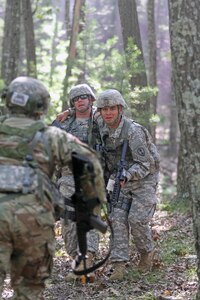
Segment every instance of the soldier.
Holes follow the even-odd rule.
[[[51,180],[56,165],[62,167],[71,165],[73,152],[81,154],[91,162],[94,168],[93,192],[88,187],[87,192],[88,198],[95,190],[101,202],[104,198],[104,185],[101,166],[93,150],[73,136],[55,127],[47,127],[41,119],[48,109],[50,97],[48,92],[44,86],[39,80],[29,77],[19,77],[11,82],[4,96],[10,115],[0,117],[0,250],[0,296],[2,293],[4,280],[8,272],[11,276],[11,284],[14,291],[14,299],[29,299],[34,300],[43,299],[42,294],[45,280],[51,275],[53,258],[55,247],[54,229],[55,215],[59,206],[59,198],[56,190]],[[91,177],[86,169],[86,175],[81,182],[91,182]]]
[[[113,190],[113,185],[116,175],[118,163],[120,160],[122,149],[122,145],[126,139],[128,142],[128,148],[125,156],[126,164],[124,171],[123,181],[121,181],[121,190],[118,201],[114,206],[112,210],[112,224],[114,232],[114,239],[112,247],[111,260],[113,262],[114,270],[109,280],[122,280],[125,272],[125,265],[129,258],[129,228],[140,256],[140,261],[138,267],[141,272],[151,271],[154,248],[151,231],[149,224],[154,214],[157,200],[156,194],[156,190],[158,182],[159,162],[159,155],[157,151],[156,146],[152,143],[151,138],[146,128],[131,120],[124,116],[123,109],[127,106],[122,96],[119,91],[112,89],[101,92],[97,100],[97,109],[99,110],[104,123],[100,129],[101,140],[103,152],[103,156],[106,164],[105,173],[108,183],[107,187],[109,191]]]
[[[66,118],[63,122],[59,122],[59,127],[67,132],[72,134],[77,137],[83,142],[87,144],[92,147],[95,145],[93,140],[94,136],[92,133],[93,131],[94,111],[92,107],[94,102],[96,98],[91,88],[86,84],[80,84],[75,86],[70,90],[69,95],[71,113],[68,115],[67,111],[65,116]],[[71,197],[74,192],[74,182],[71,170],[67,167],[63,168],[64,169],[57,171],[60,177],[57,182],[59,189],[61,193],[65,199],[65,203],[69,212],[68,213],[69,218],[67,218],[67,223],[65,220],[61,220],[62,226],[62,235],[64,240],[67,253],[73,258],[77,255],[78,248],[77,243],[76,224],[69,219],[71,214],[73,219],[73,213],[74,209],[71,202]],[[97,253],[99,245],[99,238],[98,234],[96,230],[91,230],[88,234],[88,264],[92,266],[95,253]],[[69,281],[76,279],[75,273],[69,273],[64,280]],[[90,277],[94,276],[94,274],[90,274]]]

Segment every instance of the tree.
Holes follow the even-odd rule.
[[[37,77],[36,62],[35,44],[35,40],[34,29],[32,11],[31,4],[30,0],[22,0],[22,5],[21,10],[22,8],[22,13],[24,24],[26,52],[27,70],[27,75],[34,77]]]
[[[20,45],[20,1],[7,0],[6,5],[5,20],[4,29],[2,53],[1,68],[1,76],[5,83],[6,84],[8,84],[17,76],[18,72],[19,59]]]
[[[198,261],[197,272],[200,281],[200,221],[199,217],[200,213],[200,202],[199,198],[200,192],[200,110],[200,53],[199,49],[200,41],[200,21],[199,23],[200,8],[198,0],[187,1],[169,0],[169,14],[170,34],[171,44],[172,66],[172,76],[176,102],[178,109],[178,118],[180,130],[179,166],[182,166],[182,173],[178,173],[178,182],[179,192],[183,194],[187,192],[187,199],[192,202],[193,221],[195,240]],[[200,300],[200,284],[197,293],[196,299]]]
[[[52,8],[54,18],[53,19],[54,26],[52,38],[51,45],[51,61],[50,76],[49,85],[52,86],[53,86],[54,81],[53,80],[54,76],[54,72],[56,64],[56,49],[58,37],[58,9],[56,5],[56,3],[52,3],[54,4]]]
[[[148,0],[147,3],[148,26],[148,64],[149,62],[148,69],[148,84],[153,88],[157,86],[156,69],[156,39],[154,10],[154,4],[155,4],[154,0]],[[157,112],[157,93],[153,95],[152,96],[150,100],[150,105],[151,111],[155,116]],[[154,125],[150,125],[151,130],[151,134],[153,138],[154,142],[155,141],[156,135],[155,129],[155,125],[153,124]]]
[[[131,52],[134,50],[130,46],[130,42],[133,41],[139,50],[139,54],[136,61],[134,62],[138,67],[135,68],[134,74],[130,78],[130,83],[132,91],[136,86],[143,87],[147,87],[147,79],[143,53],[140,31],[138,19],[137,8],[135,0],[128,0],[124,1],[122,0],[118,0],[118,4],[121,23],[124,47],[126,55],[127,61],[127,66],[130,70],[130,66],[133,66],[133,63],[131,61]],[[146,118],[145,122],[147,127],[150,128],[149,123],[149,118],[150,102],[147,98],[146,101],[142,103],[135,104],[131,105],[138,111],[147,115],[144,117]]]
[[[144,67],[144,68],[143,72],[141,72],[135,75],[135,73],[130,80],[131,86],[133,88],[136,86],[146,86],[147,84],[147,79],[146,72],[144,64],[144,59],[142,46],[140,32],[139,24],[138,20],[137,9],[135,0],[128,0],[124,1],[122,0],[118,0],[118,4],[120,16],[124,46],[125,52],[128,47],[129,38],[132,37],[134,42],[139,50],[140,50],[140,57],[138,57],[142,63]]]
[[[63,97],[63,105],[62,109],[64,110],[68,105],[66,98],[67,98],[67,94],[68,90],[69,82],[68,80],[71,75],[72,69],[77,52],[76,45],[77,40],[80,27],[80,21],[81,9],[83,0],[75,0],[73,16],[72,32],[71,33],[70,42],[67,60],[66,65],[67,65],[66,72],[64,80]]]
[[[65,12],[64,21],[65,25],[66,33],[67,38],[69,38],[71,31],[70,15],[70,2],[69,0],[65,0]]]

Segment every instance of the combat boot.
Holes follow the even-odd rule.
[[[119,281],[123,280],[125,273],[125,268],[126,270],[125,263],[126,262],[115,262],[114,265],[114,270],[112,274],[109,279],[111,281],[119,280]]]
[[[154,251],[150,251],[152,252],[142,252],[141,254],[140,261],[138,265],[138,271],[142,273],[146,273],[151,271],[153,264]]]
[[[67,282],[74,281],[81,279],[81,277],[77,275],[72,272],[71,272],[65,277],[65,281]],[[93,266],[93,256],[92,252],[88,252],[87,255],[88,256],[86,262],[86,268],[89,268]],[[76,269],[78,271],[82,271],[84,268],[84,264],[82,260],[80,264]],[[94,273],[90,273],[88,276],[92,279],[90,280],[93,281],[95,277],[95,274]]]

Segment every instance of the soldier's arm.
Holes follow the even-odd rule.
[[[68,109],[64,111],[57,115],[56,120],[62,123],[63,122],[69,117],[73,115],[75,112],[76,111],[72,108],[68,108]]]
[[[135,130],[135,129],[130,128],[129,131],[129,148],[131,151],[132,156],[133,160],[133,163],[126,172],[126,175],[127,181],[134,180],[139,180],[145,177],[150,174],[150,168],[152,161],[152,157],[148,149],[145,136],[144,134],[139,128]]]

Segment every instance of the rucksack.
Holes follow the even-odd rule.
[[[49,146],[48,141],[44,132],[47,127],[42,121],[38,121],[24,129],[11,126],[4,124],[6,118],[5,116],[0,118],[0,193],[20,193],[24,194],[33,193],[41,200],[43,200],[45,194],[53,204],[55,208],[59,206],[63,207],[59,192],[55,185],[52,183],[50,179],[39,167],[33,156],[33,151],[35,147],[39,142],[43,144],[45,150],[49,156],[50,168],[50,173],[53,173],[53,163],[51,155],[51,150]]]

